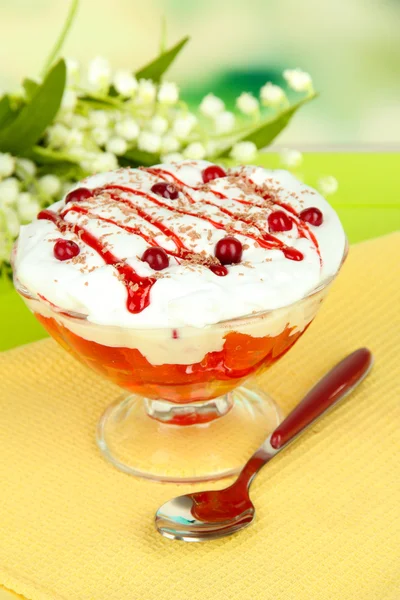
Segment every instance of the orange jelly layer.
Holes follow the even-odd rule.
[[[111,347],[87,340],[75,334],[54,319],[36,313],[37,318],[51,335],[59,343],[81,362],[110,379],[121,387],[145,397],[156,399],[162,399],[177,403],[184,403],[207,400],[223,395],[239,385],[251,376],[265,369],[286,353],[303,332],[292,333],[293,328],[288,327],[277,336],[255,338],[242,333],[230,332],[226,334],[224,346],[221,351],[207,353],[201,362],[188,365],[175,364],[153,365],[136,349],[121,347]],[[173,341],[171,337],[171,355],[173,355]]]

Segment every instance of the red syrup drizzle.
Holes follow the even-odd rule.
[[[143,196],[154,201],[164,207],[174,210],[174,209],[165,204],[158,202],[151,197],[142,192],[121,186],[107,186],[94,190],[94,194],[98,194],[106,190],[111,199],[128,206],[136,212],[142,219],[156,227],[165,235],[174,241],[177,248],[173,251],[163,248],[167,254],[178,259],[190,260],[194,258],[194,253],[186,247],[180,238],[169,228],[135,205],[130,201],[121,197],[117,194],[113,194],[111,190],[115,189]],[[158,243],[152,238],[143,233],[139,227],[131,227],[105,217],[92,213],[83,207],[72,206],[65,209],[61,215],[63,217],[71,211],[78,212],[97,219],[101,221],[107,222],[127,231],[140,236],[153,246],[158,246]],[[225,276],[229,273],[224,265],[212,265],[208,267],[213,273],[219,276]]]
[[[76,234],[84,243],[90,247],[102,257],[106,264],[111,265],[116,269],[121,276],[127,291],[127,308],[130,313],[139,313],[150,304],[150,291],[156,280],[150,277],[141,277],[136,273],[134,269],[124,262],[119,260],[113,253],[106,249],[105,245],[93,235],[81,226],[66,222],[63,218],[52,211],[48,210],[43,210],[38,215],[38,219],[51,221],[57,226],[58,230],[62,233],[69,231]]]
[[[253,187],[255,193],[262,196],[266,200],[268,200],[291,213],[295,219],[291,219],[297,227],[301,238],[310,239],[312,242],[315,248],[319,258],[320,264],[322,267],[322,259],[317,239],[306,223],[302,221],[299,213],[290,205],[286,203],[278,201],[273,195],[260,193],[258,188],[254,181],[250,177],[245,177],[246,181]],[[252,204],[252,203],[239,199],[236,201],[246,204]],[[260,205],[254,205],[261,207]]]
[[[138,214],[151,223],[150,217],[130,201],[122,198],[117,194],[112,193],[113,189],[143,197],[161,207],[173,212],[194,217],[208,222],[218,229],[228,232],[225,223],[220,222],[200,213],[192,212],[173,207],[157,199],[142,191],[119,185],[107,185],[94,191],[95,193],[108,192],[113,200],[121,202],[135,209]],[[288,254],[291,260],[302,260],[303,256],[301,252],[286,246],[277,238],[266,233],[261,237],[229,227],[229,233],[235,233],[252,239],[259,243],[261,247],[269,249],[280,249],[286,256],[286,251],[289,250]],[[223,276],[228,273],[227,269],[222,265],[212,265],[209,269],[219,276]],[[241,220],[233,214],[210,202],[204,202],[214,206],[237,220]],[[255,226],[249,220],[248,224]]]
[[[300,215],[292,206],[286,203],[278,201],[272,194],[261,194],[259,188],[251,178],[245,176],[244,178],[248,184],[252,187],[255,194],[260,196],[265,200],[269,200],[274,204],[286,210],[295,218],[291,220],[297,226],[300,237],[311,240],[316,250],[319,257],[320,263],[322,266],[322,260],[317,239],[306,223],[302,222]],[[202,187],[196,187],[185,184],[175,175],[163,169],[153,168],[147,168],[146,171],[156,176],[160,176],[167,181],[169,180],[164,176],[168,176],[174,180],[174,182],[180,186],[180,191],[194,204],[194,200],[183,190],[183,186],[189,187],[193,190],[200,190]],[[302,260],[302,254],[291,247],[287,254],[280,248],[286,257],[295,260]],[[252,202],[237,198],[231,199],[241,204],[265,209],[265,205]],[[211,190],[214,195],[222,199],[227,199],[227,195],[215,190]],[[266,238],[277,241],[281,244],[280,239],[270,236]],[[262,237],[269,236],[265,232]],[[254,222],[249,224],[254,226]],[[209,202],[205,203],[214,205]],[[301,259],[297,256],[301,255]]]
[[[262,247],[268,249],[277,249],[281,251],[287,259],[298,261],[302,261],[304,257],[300,251],[286,245],[276,237],[266,232],[261,232],[261,237],[248,233],[230,228],[231,231],[254,240]],[[171,177],[179,189],[192,204],[196,204],[193,198],[185,191],[184,187],[188,187],[193,190],[200,190],[201,188],[189,186],[183,182],[173,174],[163,169],[149,168],[146,171],[167,181],[167,176]],[[203,203],[218,208],[224,214],[248,225],[259,229],[253,221],[241,217],[219,205],[203,199]],[[233,200],[239,203],[261,208],[265,208],[265,206],[244,200],[233,198]],[[219,191],[213,190],[206,190],[223,200],[229,198]],[[198,214],[186,213],[208,221],[217,226],[215,222],[208,218]],[[308,237],[302,233],[304,227],[293,219],[294,223],[298,226],[301,237]],[[310,231],[310,235],[320,257],[317,240]],[[280,206],[285,208],[287,206],[273,200],[269,196],[264,199],[269,199]],[[290,211],[300,219],[294,209],[290,206]],[[220,223],[218,228],[226,229],[224,225]],[[250,181],[254,188],[254,182]]]
[[[150,304],[150,291],[156,280],[155,278],[139,276],[135,270],[108,250],[102,242],[84,228],[65,221],[64,216],[72,211],[80,213],[114,225],[128,232],[141,236],[151,246],[157,245],[153,238],[143,233],[139,227],[132,227],[93,213],[81,206],[71,205],[59,215],[49,210],[44,210],[39,213],[38,218],[51,221],[56,225],[60,232],[72,231],[85,243],[99,254],[107,264],[112,265],[122,277],[127,291],[127,308],[129,312],[136,313],[140,312]],[[200,213],[192,212],[173,207],[140,190],[120,185],[107,185],[93,190],[93,197],[107,191],[112,200],[128,206],[144,220],[153,225],[169,238],[173,240],[176,246],[176,251],[164,250],[170,255],[178,259],[191,259],[194,255],[174,232],[129,200],[121,197],[120,193],[113,193],[113,190],[144,197],[149,201],[167,210],[194,217],[208,222],[218,229],[227,231],[226,224],[220,222]],[[238,233],[254,240],[262,247],[268,249],[279,249],[290,260],[301,261],[304,257],[302,253],[295,249],[287,246],[277,238],[263,231],[261,237],[229,227],[229,233]],[[197,204],[184,188],[199,189],[185,184],[178,177],[166,170],[148,168],[144,171],[168,181],[171,177],[191,204]],[[236,220],[257,228],[256,224],[250,220],[242,218],[221,206],[210,201],[204,201],[204,203],[216,207],[219,211]],[[305,230],[314,243],[318,253],[320,255],[317,241],[306,225],[294,221],[298,228],[301,237],[306,237]],[[223,265],[207,265],[210,270],[218,276],[226,276],[229,270]],[[261,196],[284,208],[299,220],[299,216],[291,206],[281,203],[268,196]],[[239,199],[232,199],[240,203],[264,208],[264,206]],[[217,191],[209,190],[217,197],[226,200],[227,196]],[[257,189],[253,181],[247,180],[258,194]]]

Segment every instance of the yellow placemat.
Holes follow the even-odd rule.
[[[399,342],[399,273],[400,235],[396,234],[355,246],[315,323],[292,351],[263,378],[270,392],[289,410],[317,378],[347,353],[364,344],[371,348],[377,360],[371,375],[351,397],[263,470],[254,484],[252,496],[257,509],[257,522],[249,529],[231,538],[204,544],[186,544],[163,539],[153,529],[153,515],[159,504],[191,487],[149,483],[118,472],[102,460],[95,446],[94,433],[98,416],[118,390],[79,365],[49,339],[0,355],[0,583],[32,600],[303,600],[398,600],[400,596],[400,550],[399,387],[400,373]]]

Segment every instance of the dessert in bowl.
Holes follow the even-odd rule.
[[[130,392],[105,411],[98,428],[98,444],[109,460],[125,471],[161,480],[190,481],[215,478],[234,473],[280,419],[279,407],[254,385],[240,387],[251,377],[261,372],[285,354],[311,323],[346,254],[346,238],[337,215],[323,197],[285,171],[272,171],[257,167],[237,167],[226,170],[205,161],[187,161],[150,168],[125,169],[86,178],[64,198],[39,214],[36,221],[22,228],[13,259],[16,288],[50,334],[75,357]]]

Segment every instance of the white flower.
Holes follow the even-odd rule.
[[[3,213],[5,217],[6,223],[6,228],[9,234],[14,238],[18,235],[20,227],[20,222],[17,214],[15,210],[9,207],[3,208]]]
[[[20,219],[24,222],[29,222],[33,220],[36,216],[40,209],[39,202],[28,192],[24,192],[19,195],[17,201],[17,208]]]
[[[77,161],[81,161],[88,157],[88,155],[90,155],[93,153],[88,152],[88,150],[81,146],[72,146],[68,148],[68,153],[73,160]]]
[[[79,160],[81,168],[86,172],[91,174],[95,172],[94,164],[97,159],[100,153],[92,152],[85,152],[77,155],[70,153],[73,155],[75,160]],[[64,188],[63,189],[63,195],[65,195]],[[115,155],[114,156],[115,159]]]
[[[70,127],[74,116],[74,113],[70,111],[67,111],[60,109],[55,119],[55,124],[62,124],[68,127]]]
[[[12,205],[16,200],[18,196],[19,190],[19,184],[16,178],[11,177],[4,180],[0,182],[0,206],[4,206],[3,207]]]
[[[152,131],[157,134],[162,135],[168,130],[168,124],[169,126],[168,120],[164,117],[160,115],[155,115],[150,121],[149,123],[151,131]]]
[[[38,180],[38,185],[40,192],[47,196],[54,197],[60,192],[61,188],[61,184],[60,180],[57,176],[50,174],[42,176]]]
[[[180,147],[180,143],[178,139],[174,136],[171,134],[167,134],[162,138],[161,145],[161,152],[167,154],[171,153],[175,153]]]
[[[98,154],[93,162],[94,172],[103,172],[110,171],[114,170],[118,168],[118,161],[113,153],[103,152],[105,153]]]
[[[206,150],[206,155],[209,157],[214,155],[219,149],[221,142],[218,143],[218,141],[214,139],[211,139],[206,142],[205,146]],[[226,142],[222,142],[222,146],[226,146]]]
[[[78,147],[82,146],[84,140],[84,136],[83,132],[77,129],[70,129],[68,132],[67,139],[65,143],[66,147]]]
[[[317,183],[317,186],[321,193],[325,195],[331,195],[336,193],[338,189],[338,182],[335,177],[331,176],[324,176],[319,179]]]
[[[158,97],[157,95],[158,100],[161,104],[170,105],[176,104],[179,98],[179,91],[178,87],[175,83],[169,82],[163,82],[160,86],[158,93]]]
[[[61,104],[61,108],[64,110],[68,111],[72,111],[75,109],[77,102],[77,94],[75,90],[68,88],[66,88],[63,95]]]
[[[88,72],[88,81],[91,88],[96,91],[105,91],[109,88],[112,73],[110,64],[108,60],[101,57],[97,57],[90,62]]]
[[[47,142],[50,148],[59,148],[66,145],[68,139],[69,133],[69,129],[64,125],[60,123],[56,123],[55,125],[48,127],[46,132]]]
[[[204,145],[202,143],[198,142],[193,142],[186,147],[184,151],[184,157],[188,159],[196,160],[200,160],[205,158],[206,154],[206,150]]]
[[[7,153],[0,153],[0,178],[5,178],[10,176],[13,174],[15,167],[15,158],[9,154]]]
[[[115,127],[115,131],[118,136],[128,141],[132,141],[137,139],[140,131],[139,127],[137,123],[133,118],[128,117],[116,123]]]
[[[172,129],[176,137],[180,139],[186,139],[190,134],[193,129],[197,123],[197,117],[193,113],[190,113],[177,117],[174,121]]]
[[[236,105],[239,110],[244,114],[248,115],[252,115],[256,113],[259,109],[259,103],[257,99],[250,93],[243,92],[236,100]]]
[[[88,118],[89,118],[89,122],[92,127],[106,127],[109,125],[110,121],[110,117],[108,113],[106,111],[102,110],[90,110]]]
[[[299,167],[303,160],[303,154],[297,150],[293,149],[283,149],[280,153],[280,158],[283,165],[287,167]]]
[[[68,86],[74,86],[78,85],[80,78],[80,70],[79,63],[74,59],[69,59],[66,59],[67,75]]]
[[[89,173],[94,174],[94,173],[105,172],[114,170],[118,168],[118,162],[116,156],[112,153],[104,152],[99,153],[86,153],[85,157],[80,164],[82,168]]]
[[[286,100],[286,94],[282,88],[270,82],[268,82],[261,88],[260,93],[261,100],[264,106],[272,107],[276,107],[282,105]]]
[[[137,99],[140,104],[149,104],[153,103],[156,97],[156,88],[154,84],[151,80],[141,79],[139,81],[137,95]]]
[[[219,134],[228,133],[234,129],[235,125],[235,115],[231,112],[227,111],[223,111],[223,112],[216,115],[214,120],[216,132]]]
[[[159,153],[161,146],[161,137],[157,134],[150,132],[146,131],[142,131],[139,136],[138,141],[138,146],[140,150],[151,153]]]
[[[283,75],[289,86],[289,87],[298,92],[313,92],[313,83],[310,74],[298,68],[294,69],[288,69],[284,70]]]
[[[73,182],[67,181],[62,184],[61,195],[63,198],[77,185]]]
[[[242,141],[244,142],[239,142],[234,145],[231,151],[230,156],[236,161],[240,163],[247,163],[252,161],[256,157],[257,153],[257,149],[256,145],[252,142],[248,141]]]
[[[114,154],[118,156],[121,155],[125,154],[127,150],[127,144],[126,140],[120,137],[115,136],[110,138],[106,144],[106,151]]]
[[[180,162],[184,159],[183,155],[177,152],[171,152],[171,153],[163,155],[162,155],[161,159],[163,163],[168,164],[173,163]]]
[[[36,167],[35,163],[31,160],[23,158],[18,158],[17,161],[17,167],[20,167],[23,172],[24,172],[23,177],[25,173],[29,176],[33,178],[36,173]]]
[[[116,70],[113,80],[113,84],[117,92],[122,96],[126,98],[133,96],[136,91],[138,87],[138,83],[135,77],[131,73],[130,71],[122,69]]]
[[[204,97],[201,103],[199,108],[201,113],[206,116],[211,117],[215,117],[219,113],[224,112],[225,105],[223,100],[211,93]]]
[[[0,230],[0,263],[3,261],[9,261],[11,248],[10,247],[10,241],[5,231],[4,232]],[[2,221],[1,217],[2,215],[0,213],[0,224]]]
[[[87,117],[77,114],[73,114],[71,119],[70,121],[70,125],[72,128],[81,129],[85,129],[88,127],[89,123]]]
[[[110,137],[110,130],[106,128],[102,127],[96,127],[91,131],[91,136],[94,142],[99,146],[103,146],[106,144]]]

